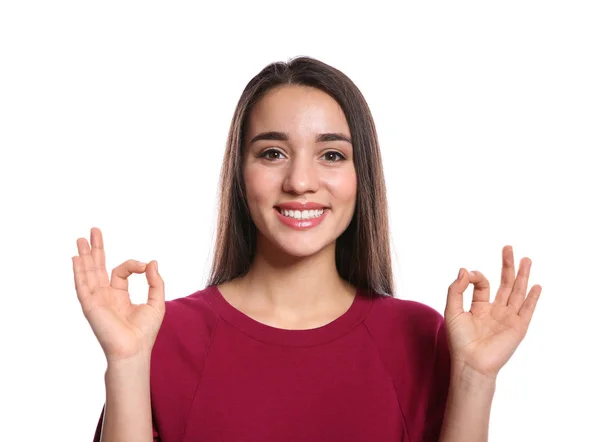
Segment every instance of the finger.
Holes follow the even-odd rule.
[[[147,264],[145,263],[134,260],[128,260],[114,268],[111,274],[110,286],[118,290],[128,291],[128,280],[127,278],[133,274],[140,274],[146,271]]]
[[[93,259],[88,241],[84,238],[79,238],[77,241],[77,246],[79,255],[83,264],[83,268],[85,272],[86,281],[89,288],[91,294],[94,293],[98,285],[98,281],[96,275],[96,267]]]
[[[162,278],[158,272],[158,266],[157,261],[153,261],[147,266],[146,275],[147,280],[149,285],[148,296],[148,304],[156,308],[160,309],[164,308],[165,299],[164,286],[164,282]]]
[[[73,256],[72,260],[74,276],[74,280],[77,296],[80,303],[83,304],[89,297],[91,293],[87,283],[85,271],[81,257],[77,256]]]
[[[469,278],[465,277],[467,273],[462,267],[459,271],[459,277],[449,286],[445,311],[445,318],[449,321],[458,315],[464,313],[463,306],[463,294],[469,284]]]
[[[518,313],[519,316],[523,318],[528,326],[531,320],[541,293],[542,289],[541,285],[534,285],[531,289],[528,295]]]
[[[104,245],[102,233],[99,228],[92,228],[90,233],[91,243],[91,253],[95,263],[97,270],[97,276],[99,285],[106,288],[109,284],[108,273],[107,275],[106,265]]]
[[[512,246],[508,245],[502,249],[502,261],[501,282],[495,298],[495,303],[503,305],[507,305],[508,301],[515,279],[514,256]]]
[[[469,277],[470,283],[474,284],[473,298],[472,302],[489,302],[490,296],[490,285],[488,280],[481,272],[477,271],[469,271]]]
[[[532,263],[529,258],[523,258],[520,262],[519,270],[510,295],[507,304],[511,306],[518,312],[522,306],[525,299],[530,271],[530,268]]]

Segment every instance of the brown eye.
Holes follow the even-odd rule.
[[[336,162],[341,161],[346,159],[343,155],[336,151],[329,151],[324,154],[322,158],[323,158],[328,162]]]
[[[272,161],[284,158],[284,157],[283,153],[278,150],[274,149],[270,149],[263,151],[259,156],[260,158],[264,158],[268,160]]]

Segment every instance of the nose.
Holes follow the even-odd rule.
[[[292,193],[299,195],[306,193],[313,193],[317,191],[319,187],[319,176],[317,167],[311,155],[297,155],[288,164],[283,185],[283,189],[285,192]]]

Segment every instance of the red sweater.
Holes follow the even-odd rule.
[[[214,285],[184,298],[167,301],[165,317],[152,352],[150,382],[155,441],[170,442],[335,442],[437,442],[445,408],[449,379],[449,355],[443,319],[438,312],[422,304],[390,297],[372,296],[360,290],[348,311],[327,325],[312,330],[286,330],[267,326],[245,315],[227,302]],[[100,441],[101,415],[94,441]]]

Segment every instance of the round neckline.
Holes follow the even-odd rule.
[[[322,344],[332,341],[344,335],[361,323],[367,315],[372,302],[372,297],[361,289],[357,289],[352,304],[343,314],[329,323],[316,328],[306,329],[284,329],[271,326],[257,321],[236,308],[226,300],[216,285],[207,287],[207,297],[217,314],[228,324],[254,339],[269,344],[288,346],[310,346]]]

